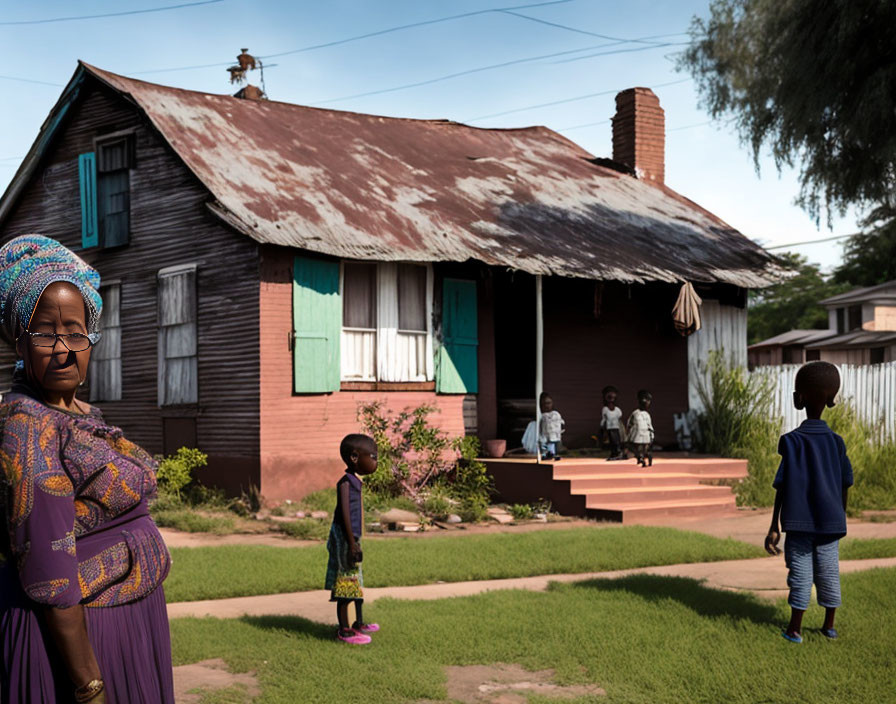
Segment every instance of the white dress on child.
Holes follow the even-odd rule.
[[[653,442],[654,434],[650,413],[640,409],[636,409],[631,415],[628,422],[629,432],[629,441],[636,444],[648,444]]]

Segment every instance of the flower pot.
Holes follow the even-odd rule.
[[[506,440],[502,439],[491,439],[485,441],[485,453],[488,457],[495,458],[503,457],[506,451]]]

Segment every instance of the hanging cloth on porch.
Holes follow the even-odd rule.
[[[685,282],[682,286],[676,303],[672,311],[673,323],[677,332],[683,336],[688,336],[701,328],[700,306],[703,301],[697,294],[690,282]]]

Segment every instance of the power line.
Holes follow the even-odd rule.
[[[0,79],[34,84],[50,86],[57,87],[63,87],[63,84],[54,83],[31,79],[14,77],[12,76],[0,75]]]
[[[712,124],[712,120],[702,122],[673,128],[666,130],[666,132],[671,132],[704,126],[707,125]]]
[[[473,122],[520,112],[583,100],[591,98],[605,95],[618,93],[621,89],[615,90],[607,90],[553,101],[521,107],[500,112],[476,117],[464,121],[466,122]],[[691,77],[674,81],[653,85],[650,89],[669,86],[691,81]]]
[[[781,245],[769,246],[763,247],[767,250],[773,250],[797,247],[805,245],[809,245],[828,242],[852,237],[856,234],[848,234],[844,235],[834,236],[831,237],[814,240],[800,242]]]
[[[152,13],[197,6],[221,3],[225,0],[202,0],[202,1],[155,8],[91,15],[74,16],[53,18],[38,20],[14,21],[6,21],[0,22],[0,26],[6,26],[35,25],[69,21],[74,21],[131,15]]]
[[[600,52],[583,56],[570,58],[555,62],[556,63],[567,63],[618,53],[626,53],[643,51],[653,49],[670,46],[678,46],[689,45],[689,42],[669,42],[665,43],[654,44],[647,46],[630,49],[623,49],[615,51]]]
[[[609,40],[620,43],[628,43],[633,42],[638,43],[659,44],[648,40],[661,37],[680,36],[688,33],[677,33],[637,39],[625,39],[597,33],[553,22],[515,12],[508,8],[499,11],[503,13],[545,25],[577,33]]]
[[[331,41],[307,46],[263,56],[257,58],[266,59],[296,54],[336,46],[374,37],[418,27],[447,22],[485,14],[507,12],[512,10],[548,6],[572,2],[575,0],[550,0],[550,1],[530,4],[480,10],[402,25]],[[230,64],[216,63],[131,72],[131,75],[140,75],[226,66]]]
[[[463,76],[530,62],[578,53],[607,45],[599,45],[595,47],[586,47],[543,55],[518,59],[491,65],[479,67],[416,82],[357,94],[349,95],[312,103],[315,106],[398,91],[427,85]],[[634,51],[657,48],[664,45],[654,45],[656,46],[640,47]],[[606,54],[621,53],[634,50],[617,50],[604,53]]]

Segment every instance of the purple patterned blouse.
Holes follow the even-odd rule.
[[[5,395],[0,407],[0,505],[8,531],[0,537],[0,561],[5,560],[7,570],[15,563],[24,593],[34,602],[63,608],[82,603],[90,607],[112,606],[136,601],[152,592],[166,578],[171,561],[166,546],[148,512],[147,503],[156,493],[156,463],[148,453],[123,437],[121,430],[105,423],[98,408],[83,416],[50,408],[27,394],[15,392]]]

